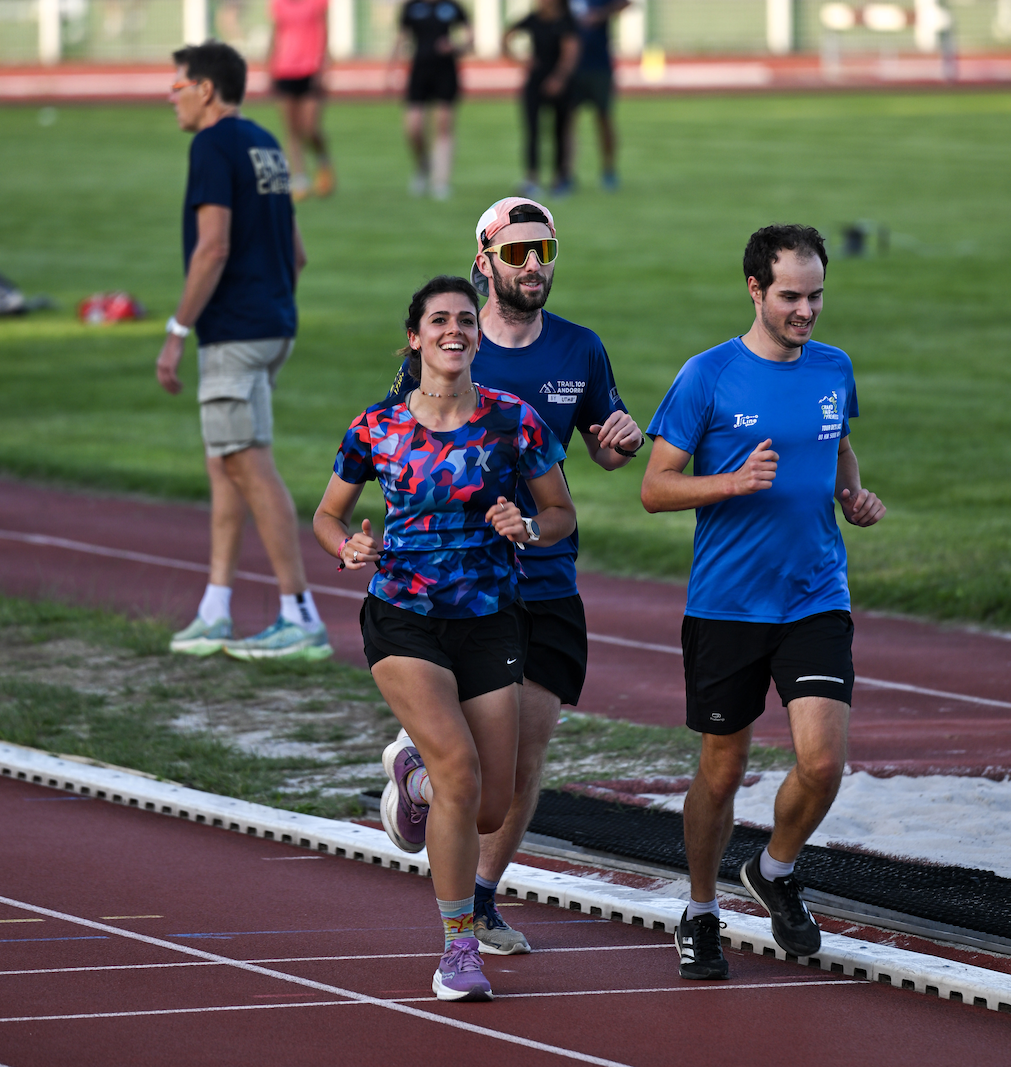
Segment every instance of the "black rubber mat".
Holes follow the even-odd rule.
[[[987,871],[900,861],[810,845],[804,847],[797,865],[797,878],[810,889],[931,921],[1011,939],[1011,880]],[[666,867],[687,871],[682,814],[633,807],[559,791],[543,791],[530,831],[568,841],[576,845]],[[719,874],[724,881],[740,883],[739,867],[770,840],[768,832],[736,825]]]

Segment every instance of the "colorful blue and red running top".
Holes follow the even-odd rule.
[[[564,449],[532,407],[511,394],[477,386],[478,407],[467,423],[453,431],[435,431],[418,424],[403,400],[389,398],[365,410],[350,427],[335,458],[334,473],[352,485],[378,478],[386,501],[384,540],[378,570],[369,585],[370,593],[396,606],[436,618],[460,618],[493,614],[513,602],[518,596],[513,546],[485,520],[485,514],[500,496],[515,499],[518,480],[539,478],[564,457]]]

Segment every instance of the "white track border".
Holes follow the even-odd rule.
[[[0,743],[0,777],[6,777],[211,826],[424,876],[430,875],[426,853],[408,854],[396,848],[384,833],[369,827],[287,811],[184,787],[119,769],[93,765],[8,743]],[[932,956],[825,932],[818,956],[799,961],[809,966],[1003,1012],[1011,1012],[1011,975]],[[687,902],[654,892],[512,863],[500,883],[501,893],[617,921],[673,932]],[[722,909],[725,934],[733,948],[786,960],[787,956],[773,939],[768,919]]]

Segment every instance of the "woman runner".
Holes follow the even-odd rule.
[[[322,116],[324,93],[323,80],[327,51],[327,24],[329,0],[271,0],[270,7],[273,29],[269,52],[268,65],[286,129],[286,140],[291,171],[291,194],[296,201],[304,200],[312,192],[321,197],[329,196],[335,189],[336,177],[322,129]],[[313,182],[307,177],[304,152],[306,146],[316,155],[317,168]]]
[[[390,398],[365,410],[353,423],[339,448],[332,477],[313,521],[319,543],[349,569],[377,566],[361,616],[366,657],[382,694],[405,730],[384,752],[383,763],[390,778],[382,803],[383,823],[396,845],[413,853],[427,845],[436,897],[444,925],[445,951],[433,978],[433,991],[440,1000],[488,1000],[492,996],[473,932],[474,889],[481,834],[498,830],[510,806],[515,784],[519,696],[526,646],[525,613],[517,593],[515,555],[528,540],[549,546],[574,531],[576,514],[559,467],[564,450],[531,407],[512,395],[473,384],[469,369],[481,339],[476,292],[467,280],[443,276],[432,280],[414,295],[406,322],[411,373],[420,385],[402,399]],[[382,547],[373,539],[369,520],[351,534],[351,516],[367,479],[380,481],[387,507]],[[519,477],[526,480],[538,512],[524,517],[513,501]],[[430,806],[426,831],[419,831],[421,809]]]

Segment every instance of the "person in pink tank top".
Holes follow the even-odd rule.
[[[274,25],[268,59],[268,66],[285,125],[291,178],[291,193],[294,200],[303,200],[312,193],[328,197],[336,188],[336,177],[322,129],[322,113],[324,94],[323,78],[327,55],[327,30],[328,0],[271,0],[270,9]],[[306,172],[304,150],[307,146],[316,156],[316,174],[311,184]]]

